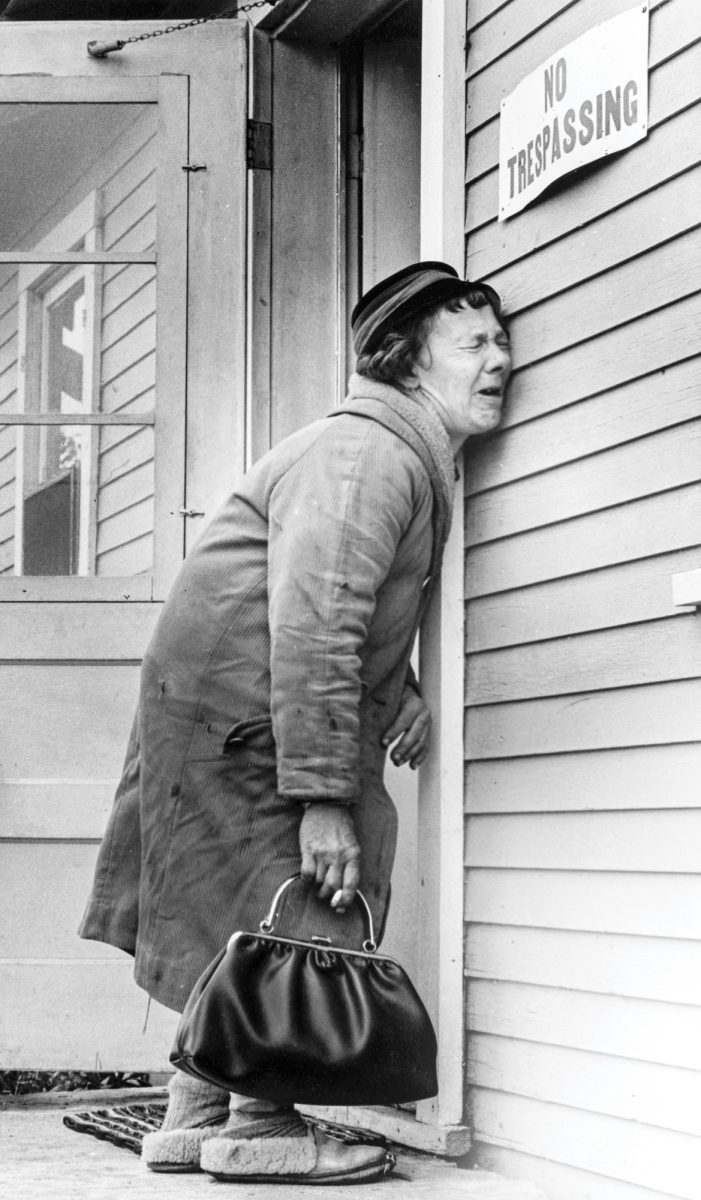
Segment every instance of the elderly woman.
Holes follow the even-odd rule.
[[[396,834],[396,812],[382,781],[387,747],[395,764],[420,765],[429,747],[430,717],[410,667],[410,654],[448,532],[455,478],[454,458],[467,438],[497,427],[511,365],[498,295],[488,285],[466,283],[445,263],[415,263],[376,285],[357,305],[352,320],[357,367],[344,405],[283,441],[253,467],[214,519],[181,569],[144,658],[139,709],[81,933],[134,954],[136,980],[154,999],[180,1012],[199,974],[236,929],[256,927],[279,883],[299,870],[307,884],[287,904],[294,931],[332,935],[336,944],[359,945],[354,896],[360,883],[380,929],[385,921]],[[378,1147],[350,1145],[308,1130],[292,1108],[228,1093],[176,1071],[163,1131],[146,1139],[143,1156],[154,1170],[210,1169],[221,1179],[271,1178],[311,1183],[362,1182],[386,1174],[391,1160]]]

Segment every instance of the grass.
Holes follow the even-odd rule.
[[[0,1072],[0,1095],[23,1095],[32,1093],[108,1089],[150,1086],[150,1075],[139,1073],[84,1071],[55,1071],[9,1070]]]

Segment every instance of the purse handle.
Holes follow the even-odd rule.
[[[259,928],[262,933],[271,934],[274,929],[274,924],[278,914],[277,910],[280,898],[291,884],[301,879],[301,874],[295,874],[282,883],[275,893],[267,916],[260,921]],[[358,890],[355,897],[361,902],[366,920],[368,937],[362,942],[362,949],[367,953],[374,953],[377,948],[371,911],[363,894]]]

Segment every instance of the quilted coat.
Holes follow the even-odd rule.
[[[257,928],[279,883],[299,870],[298,832],[303,802],[331,798],[351,804],[361,852],[361,886],[380,929],[385,919],[396,836],[396,811],[382,781],[386,754],[380,740],[398,712],[418,623],[437,571],[448,522],[455,472],[447,434],[438,416],[423,398],[355,376],[345,405],[280,443],[250,470],[205,531],[175,581],[143,661],[139,704],[111,817],[99,854],[92,894],[80,929],[81,936],[111,943],[135,955],[135,979],[153,998],[180,1012],[199,974],[235,929]],[[354,907],[345,917],[331,912],[304,883],[288,889],[282,928],[298,934],[331,934],[338,944],[359,944],[360,918]]]

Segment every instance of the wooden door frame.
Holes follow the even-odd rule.
[[[419,844],[423,851],[417,881],[418,899],[419,987],[435,1023],[439,1039],[439,1093],[435,1098],[418,1103],[416,1117],[388,1109],[330,1108],[314,1110],[349,1124],[375,1129],[403,1143],[434,1152],[459,1155],[469,1150],[469,1131],[462,1125],[464,1109],[464,1051],[465,1029],[463,943],[464,842],[464,605],[463,490],[461,473],[439,591],[434,598],[421,635],[421,687],[434,716],[434,744],[429,763],[421,770],[419,788]],[[448,261],[464,274],[464,81],[466,46],[466,0],[423,0],[421,120],[422,124],[421,207],[421,258]],[[273,38],[321,40],[334,38],[333,8],[325,7],[323,29],[314,20],[319,5],[307,0],[294,11],[292,2],[267,15],[259,25]],[[387,0],[377,0],[375,7],[378,17],[388,10]],[[365,3],[363,13],[367,22],[370,5]]]
[[[433,752],[421,772],[419,796],[419,844],[423,849],[419,917],[420,968],[419,983],[430,1002],[439,1039],[439,1095],[418,1105],[418,1119],[447,1130],[463,1122],[465,1065],[464,934],[464,494],[461,462],[451,530],[445,550],[439,589],[434,596],[421,633],[420,675],[424,694],[435,716]],[[466,0],[423,0],[422,38],[421,259],[447,261],[464,275],[464,231]]]

